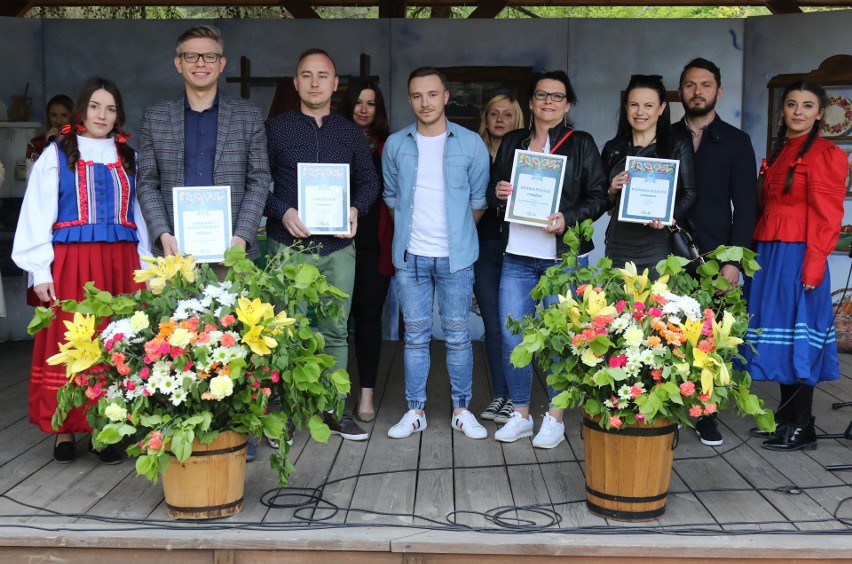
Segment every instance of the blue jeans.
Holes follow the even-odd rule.
[[[479,257],[474,265],[475,279],[473,290],[477,300],[484,327],[485,349],[491,381],[492,398],[508,398],[508,388],[503,369],[500,314],[498,302],[500,287],[500,281],[503,259],[503,244],[499,239],[479,240],[480,250]]]
[[[523,340],[522,335],[514,335],[506,327],[506,322],[509,316],[516,320],[522,319],[525,315],[534,314],[536,304],[530,293],[546,270],[561,261],[550,259],[542,259],[506,254],[504,258],[501,276],[499,302],[502,327],[502,353],[504,372],[508,384],[509,394],[515,407],[529,407],[532,381],[532,365],[516,369],[510,362],[511,351]],[[558,296],[546,296],[543,300],[543,308],[559,301]],[[555,395],[555,391],[548,385],[548,395],[551,400]],[[578,260],[578,264],[587,265],[588,259],[584,257]]]
[[[474,275],[472,266],[453,273],[449,271],[449,259],[418,256],[406,252],[406,270],[396,269],[396,280],[405,326],[404,349],[404,360],[407,404],[409,409],[424,409],[426,401],[426,386],[430,368],[430,346],[432,326],[433,300],[436,289],[442,328],[446,343],[446,361],[450,382],[453,408],[466,408],[471,398],[473,360],[468,319]]]

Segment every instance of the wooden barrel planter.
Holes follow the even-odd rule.
[[[191,456],[181,464],[174,457],[163,475],[164,494],[169,517],[176,519],[210,519],[224,517],[239,513],[243,506],[247,441],[247,435],[229,431],[221,433],[211,444],[205,445],[196,439],[193,443]]]
[[[602,517],[624,521],[643,521],[652,520],[664,514],[669,485],[674,449],[677,443],[678,431],[677,425],[667,420],[661,420],[649,425],[640,424],[607,430],[600,427],[599,419],[583,414],[583,434],[586,474],[587,507],[593,513]]]

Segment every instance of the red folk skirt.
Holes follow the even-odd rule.
[[[69,299],[82,300],[84,296],[84,285],[89,281],[94,281],[97,288],[114,294],[131,293],[145,286],[133,281],[133,272],[141,267],[136,244],[132,242],[97,242],[90,243],[54,244],[54,260],[52,271],[56,295],[60,300]],[[50,326],[35,335],[29,391],[29,420],[46,433],[60,433],[91,432],[86,417],[86,407],[72,410],[61,428],[57,430],[52,427],[51,420],[57,405],[57,390],[67,382],[65,365],[48,365],[45,360],[59,352],[59,342],[64,343],[65,326],[63,321],[72,319],[74,315],[57,310],[56,316]]]

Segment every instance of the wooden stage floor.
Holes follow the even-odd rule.
[[[31,342],[0,343],[0,562],[217,562],[342,562],[351,563],[548,562],[555,556],[587,563],[622,561],[682,562],[783,560],[813,562],[852,561],[852,471],[829,473],[823,465],[852,463],[852,440],[821,440],[817,451],[784,454],[762,450],[757,439],[747,438],[751,422],[723,413],[720,417],[725,444],[715,449],[701,445],[692,429],[681,430],[666,513],[656,521],[631,525],[595,517],[584,506],[583,454],[578,413],[566,417],[566,441],[553,450],[533,449],[529,439],[506,445],[492,439],[473,441],[450,429],[450,405],[443,344],[434,342],[427,431],[402,440],[389,439],[385,432],[403,414],[405,402],[401,343],[385,342],[376,394],[379,407],[369,442],[349,442],[333,436],[327,444],[316,444],[299,431],[291,455],[297,467],[289,488],[272,500],[277,480],[265,460],[270,447],[260,446],[258,460],[248,465],[244,512],[234,517],[211,522],[174,522],[167,519],[161,487],[136,476],[132,460],[113,466],[101,465],[85,451],[85,437],[79,437],[77,462],[63,466],[52,461],[52,441],[27,421],[27,386]],[[852,408],[832,410],[832,403],[852,400],[852,357],[842,356],[843,379],[817,388],[814,407],[820,433],[843,433],[852,418]],[[476,342],[473,411],[478,414],[490,399],[483,347]],[[537,429],[547,400],[541,377],[534,382],[533,409]],[[755,385],[771,407],[777,404],[776,385]],[[496,425],[485,423],[492,436]]]

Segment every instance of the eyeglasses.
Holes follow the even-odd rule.
[[[567,98],[566,93],[556,92],[549,92],[538,90],[534,91],[534,98],[538,100],[543,101],[549,97],[554,102],[561,102]]]
[[[179,55],[182,59],[188,63],[196,63],[201,57],[205,63],[215,63],[223,56],[219,53],[211,52],[204,53],[184,52]]]

